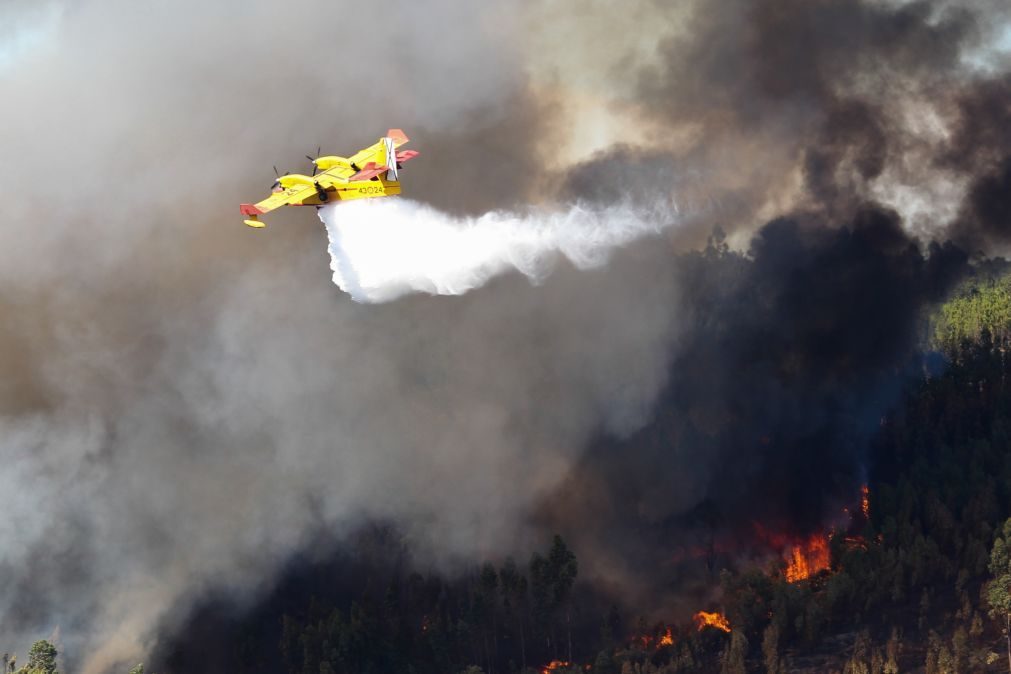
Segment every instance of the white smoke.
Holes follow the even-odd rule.
[[[605,265],[614,248],[664,229],[676,223],[675,209],[655,205],[649,208],[637,208],[629,204],[593,209],[574,205],[562,210],[531,211],[525,214],[493,212],[474,218],[455,217],[408,199],[374,199],[332,204],[318,211],[327,229],[334,283],[360,303],[386,302],[412,292],[457,296],[485,284],[490,279],[511,269],[525,274],[535,285],[545,278],[561,255],[582,270]]]

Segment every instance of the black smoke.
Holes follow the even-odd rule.
[[[715,533],[737,539],[722,564],[760,542],[762,530],[798,538],[821,530],[856,500],[865,475],[868,442],[904,386],[922,372],[921,352],[927,313],[969,269],[967,254],[951,244],[934,244],[924,251],[903,232],[897,214],[868,204],[851,221],[832,228],[798,217],[773,220],[756,233],[747,256],[728,252],[715,243],[704,253],[680,257],[674,265],[686,295],[681,308],[690,320],[679,337],[670,369],[670,382],[659,398],[651,422],[628,438],[598,440],[548,507],[547,521],[606,558],[600,566],[644,582],[643,596],[670,601],[663,584],[671,581],[670,561],[687,545],[702,544]]]

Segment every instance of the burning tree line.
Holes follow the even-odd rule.
[[[402,577],[397,568],[389,570],[382,593],[373,593],[374,576],[359,596],[351,600],[346,611],[315,602],[304,614],[284,614],[280,647],[287,672],[354,671],[455,671],[472,662],[487,672],[504,672],[552,661],[559,663],[573,660],[574,638],[581,639],[582,626],[573,620],[572,588],[579,572],[576,558],[560,536],[555,536],[546,554],[535,553],[524,569],[508,558],[498,569],[489,562],[464,578],[449,583],[435,574],[426,578],[415,572]]]
[[[324,563],[296,563],[266,600],[244,615],[212,598],[154,653],[154,672],[286,671],[292,674],[379,672],[457,673],[473,666],[486,674],[579,669],[597,674],[751,670],[786,671],[793,659],[817,650],[826,635],[858,633],[847,656],[878,672],[891,662],[938,672],[985,661],[1000,641],[990,614],[1008,622],[1011,589],[990,581],[1010,574],[990,557],[1001,539],[1006,554],[1011,535],[1001,533],[1003,521],[1011,514],[1011,394],[1005,337],[1011,326],[986,323],[1011,312],[993,312],[1011,281],[968,288],[939,313],[934,333],[948,363],[945,369],[917,367],[931,376],[910,381],[898,405],[876,423],[866,464],[870,488],[860,496],[861,530],[829,536],[822,532],[779,546],[768,543],[769,556],[786,553],[769,568],[730,559],[719,576],[722,592],[718,612],[700,613],[700,625],[635,625],[614,606],[618,598],[577,580],[579,567],[574,554],[560,537],[524,566],[511,561],[480,566],[459,577],[419,573],[408,552],[391,529],[369,529]],[[724,254],[703,264],[731,263],[747,270],[747,263]],[[849,358],[825,372],[827,377],[852,366]],[[778,238],[796,237],[794,229],[781,225]],[[801,346],[787,343],[782,353],[793,355]],[[846,241],[863,258],[860,242]]]
[[[576,557],[560,537],[526,564],[486,564],[456,579],[417,573],[407,551],[389,531],[377,530],[354,541],[345,555],[322,566],[295,568],[265,603],[239,620],[212,605],[194,615],[177,640],[163,645],[156,658],[156,671],[284,671],[294,674],[326,672],[461,672],[472,666],[485,673],[590,671],[596,674],[648,674],[696,671],[787,671],[804,658],[823,670],[866,667],[872,673],[927,666],[927,672],[969,671],[1004,651],[1000,630],[1011,611],[1008,554],[1011,536],[1002,525],[1011,512],[1011,370],[1002,341],[991,338],[1011,326],[977,327],[976,305],[992,316],[990,287],[1011,288],[1011,279],[996,285],[980,280],[962,291],[936,315],[934,347],[944,353],[947,367],[910,382],[895,409],[882,418],[867,456],[868,486],[853,509],[858,530],[816,534],[770,548],[774,563],[729,563],[718,577],[722,598],[694,621],[675,624],[636,622],[612,605],[613,599],[579,578]],[[820,644],[831,635],[851,635],[828,655]]]
[[[816,649],[823,636],[841,633],[856,634],[843,657],[821,668],[884,673],[922,667],[929,673],[977,671],[992,665],[1006,650],[999,630],[1011,621],[1011,576],[1007,550],[1011,548],[1011,480],[1011,384],[1005,337],[1011,327],[1011,274],[993,278],[987,275],[968,280],[930,319],[928,349],[944,355],[944,369],[924,367],[929,376],[909,383],[900,404],[881,420],[880,432],[873,436],[868,461],[870,486],[861,490],[858,520],[864,521],[859,532],[842,532],[822,539],[828,550],[826,570],[801,582],[792,582],[791,563],[782,577],[755,569],[722,574],[723,595],[728,617],[749,642],[744,651],[752,663],[764,662],[766,671],[787,671],[789,658]]]

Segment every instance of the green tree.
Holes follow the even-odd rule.
[[[885,648],[885,659],[882,670],[884,674],[898,674],[899,670],[898,662],[902,647],[898,629],[893,627],[890,637]]]
[[[529,581],[531,605],[531,629],[533,638],[542,637],[545,641],[548,651],[553,654],[550,614],[551,607],[550,600],[550,582],[547,561],[543,556],[536,552],[532,555],[528,566],[530,582]]]
[[[768,625],[763,634],[762,648],[767,674],[781,674],[786,669],[780,659],[779,650],[780,632],[777,621],[773,620]]]
[[[960,626],[955,631],[952,638],[952,645],[951,649],[954,663],[954,668],[956,672],[963,672],[967,671],[969,660],[969,646],[968,633],[964,627]]]
[[[571,607],[568,603],[570,592],[578,572],[578,564],[574,555],[557,533],[553,539],[552,546],[546,558],[534,553],[529,566],[531,595],[535,623],[540,624],[545,633],[550,654],[557,654],[557,642],[553,639],[555,622],[553,618],[561,606],[566,605],[566,628],[568,636],[567,660],[572,661],[571,626]]]
[[[937,658],[937,674],[956,674],[957,670],[954,656],[946,644],[941,644],[938,651]]]
[[[925,674],[940,674],[938,667],[938,655],[940,648],[940,636],[931,629],[928,636],[928,642],[926,651],[925,670]]]
[[[972,639],[977,640],[983,635],[983,623],[979,613],[974,611],[969,631],[969,635]]]
[[[930,613],[930,595],[928,589],[924,587],[919,605],[918,628],[922,631],[926,629],[927,623]],[[922,540],[922,538],[918,538],[917,541]],[[914,550],[914,555],[917,554]]]
[[[991,552],[989,568],[992,577],[986,588],[986,595],[992,617],[1003,622],[1003,632],[1006,642],[1009,671],[1011,673],[1011,557],[1008,544],[1011,539],[1011,517],[1003,525],[1001,534],[996,537]]]
[[[547,560],[553,598],[553,607],[559,607],[566,603],[567,661],[572,661],[571,619],[571,606],[568,602],[572,587],[578,574],[578,563],[575,556],[557,533],[553,539],[552,545]]]
[[[519,572],[513,559],[508,557],[499,573],[500,580],[502,588],[503,602],[507,618],[511,616],[512,620],[515,624],[519,636],[521,663],[522,668],[527,668],[526,655],[525,631],[523,618],[526,611],[527,579]]]
[[[598,653],[593,666],[593,674],[618,674],[618,668],[609,650],[603,650]]]
[[[844,674],[870,674],[871,670],[870,666],[872,657],[872,643],[868,631],[864,630],[859,633],[855,641],[852,653],[850,659],[845,666],[843,670]]]
[[[44,639],[40,639],[32,645],[28,652],[28,661],[27,670],[33,674],[56,674],[57,668],[57,648]]]
[[[494,566],[486,562],[482,567],[479,575],[477,590],[473,599],[473,611],[476,623],[480,626],[486,667],[489,672],[493,672],[492,661],[493,653],[497,653],[497,622],[498,588],[499,578]],[[491,635],[491,649],[489,645],[489,631]]]
[[[740,630],[735,629],[731,634],[730,642],[723,654],[722,659],[721,674],[746,674],[746,669],[745,660],[748,650],[748,640]]]
[[[45,640],[39,640],[34,643],[29,651],[28,657],[27,670],[33,674],[56,674],[56,667],[57,649],[49,642]]]

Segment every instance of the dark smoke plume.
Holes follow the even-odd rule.
[[[548,507],[548,520],[583,547],[600,551],[591,563],[626,587],[636,587],[641,578],[640,608],[672,610],[679,603],[661,589],[671,560],[684,545],[703,544],[716,528],[735,537],[739,553],[759,541],[756,533],[765,530],[800,537],[819,530],[860,492],[867,441],[906,380],[917,374],[916,352],[925,309],[943,297],[967,269],[967,255],[952,245],[933,245],[926,256],[902,230],[896,214],[868,206],[841,228],[813,227],[799,219],[775,219],[757,232],[747,257],[716,248],[677,259],[675,276],[684,292],[679,308],[686,314],[670,369],[672,378],[659,397],[654,418],[628,438],[597,441]]]

